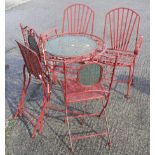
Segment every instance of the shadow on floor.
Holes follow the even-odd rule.
[[[131,90],[133,86],[134,88],[142,93],[145,93],[146,95],[150,95],[150,80],[146,79],[142,77],[134,77],[133,85],[131,86]],[[119,84],[119,82],[114,82],[113,86],[114,85],[113,89],[115,89],[113,90],[123,95],[125,95],[124,93],[117,89],[117,88]],[[122,74],[117,76],[117,80],[122,81],[120,80],[124,80],[127,81],[128,77],[128,76]],[[124,83],[125,86],[126,84],[125,88],[126,87],[124,91],[126,94],[127,89],[127,83]]]

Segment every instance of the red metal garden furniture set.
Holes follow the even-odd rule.
[[[32,75],[42,83],[44,95],[40,114],[36,122],[32,121],[34,128],[32,137],[35,138],[38,128],[40,133],[42,132],[45,115],[52,106],[51,100],[52,85],[61,84],[63,89],[65,110],[62,111],[66,114],[64,119],[67,125],[70,142],[70,147],[73,153],[74,151],[73,142],[85,138],[97,136],[108,136],[108,145],[111,146],[111,141],[108,126],[103,132],[79,136],[73,135],[70,126],[70,118],[100,117],[103,113],[105,114],[110,96],[113,82],[115,79],[115,70],[119,67],[128,67],[129,69],[128,82],[127,80],[128,87],[126,96],[128,97],[130,92],[130,87],[133,82],[134,78],[135,63],[143,40],[142,36],[138,37],[140,22],[140,16],[133,10],[126,8],[117,8],[110,11],[106,14],[105,19],[103,39],[93,34],[94,28],[95,13],[89,6],[82,4],[73,4],[65,9],[62,22],[62,27],[61,34],[56,28],[52,28],[49,32],[38,35],[33,29],[27,26],[23,27],[20,23],[20,25],[24,40],[24,44],[17,42],[24,61],[23,72],[23,76],[24,78],[23,83],[22,96],[16,111],[14,118],[25,116],[29,117],[32,116],[24,106],[24,101],[31,79]],[[88,104],[88,101],[97,99],[106,101],[100,111],[96,113],[87,113],[87,111],[82,113],[69,110],[69,106],[75,103],[82,104]],[[28,73],[28,82],[26,79],[26,69]]]

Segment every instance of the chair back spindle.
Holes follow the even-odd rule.
[[[108,12],[105,17],[104,34],[103,33],[104,42],[105,40],[108,45],[108,48],[115,50],[127,51],[128,50],[133,51],[134,48],[138,40],[138,36],[140,21],[140,16],[134,11],[128,8],[117,8]]]
[[[64,32],[71,33],[83,33],[92,34],[94,29],[94,21],[95,13],[91,8],[86,5],[82,4],[74,4],[68,7],[64,10],[63,20],[62,27],[62,33],[66,33]]]

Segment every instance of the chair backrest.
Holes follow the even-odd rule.
[[[30,73],[28,74],[32,74],[38,79],[40,79],[40,76],[44,77],[43,76],[43,72],[42,67],[40,63],[40,61],[37,54],[35,54],[37,53],[31,50],[31,49],[16,41],[19,47],[21,53],[23,57],[24,61],[26,67],[28,72]]]
[[[94,29],[94,22],[95,12],[88,6],[84,4],[74,4],[68,7],[64,10],[63,20],[62,27],[62,33],[85,33],[92,34]]]
[[[28,26],[23,27],[21,23],[20,26],[22,33],[25,45],[28,46],[28,47],[36,52],[39,58],[40,61],[41,59],[39,47],[39,38],[40,38],[36,32],[33,30],[35,29],[33,29]]]
[[[86,89],[87,91],[87,87],[89,90],[89,86],[92,86],[103,85],[108,92],[110,91],[112,87],[112,83],[114,78],[115,69],[117,61],[117,57],[113,57],[115,58],[103,59],[99,61],[88,61],[85,65],[84,62],[79,62],[73,63],[75,62],[69,63],[68,62],[64,64],[64,79],[66,88],[66,90],[72,80],[76,80],[82,87],[82,89]]]
[[[113,49],[125,51],[134,49],[137,42],[140,22],[140,16],[134,11],[128,8],[115,8],[107,13],[105,17],[105,21],[103,38],[106,42],[108,46],[108,48]]]

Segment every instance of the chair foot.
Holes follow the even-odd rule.
[[[130,97],[127,93],[124,97],[127,99],[131,98]]]
[[[36,135],[32,135],[32,139],[35,139]]]
[[[46,111],[44,116],[47,117],[49,117],[49,113]]]
[[[71,155],[74,155],[74,149],[73,148],[69,148],[69,151]]]
[[[103,112],[105,115],[105,108],[96,116],[99,118],[103,115]]]
[[[84,125],[84,118],[81,118],[79,121],[80,125]]]
[[[67,121],[65,116],[64,121],[64,123],[67,124]]]
[[[134,83],[134,80],[132,80],[131,84],[133,87]]]
[[[15,115],[11,118],[16,119],[17,119],[18,115],[19,117],[20,115],[19,109],[17,109]],[[21,115],[22,117],[22,113],[21,111]]]
[[[14,120],[18,119],[17,118],[16,114],[15,116],[12,116],[13,121]]]
[[[109,147],[109,149],[112,145],[112,141],[109,141],[107,144]]]
[[[37,129],[35,125],[34,131],[33,129],[32,139],[35,139],[37,133]]]
[[[112,141],[108,142],[109,147],[113,146],[112,145]]]
[[[112,141],[109,141],[106,146],[107,147],[108,145],[108,149],[110,149],[112,145]]]
[[[102,117],[101,116],[101,114],[97,115],[98,118]]]

